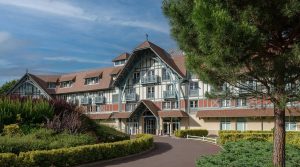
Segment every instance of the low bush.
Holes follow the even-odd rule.
[[[189,129],[187,130],[179,130],[175,131],[175,136],[178,137],[185,138],[188,136],[186,135],[199,136],[206,136],[208,135],[208,131],[204,129]]]
[[[273,140],[273,135],[272,131],[242,131],[244,132],[238,131],[219,131],[219,141],[218,139],[219,144],[224,144],[228,142],[244,140],[255,141],[267,141],[272,142]],[[297,146],[300,148],[300,132],[288,131],[290,132],[286,132],[286,143],[289,144]]]
[[[93,137],[89,135],[84,134],[80,134],[72,135],[65,132],[58,134],[51,130],[45,129],[38,129],[31,133],[26,135],[20,136],[16,136],[12,137],[8,136],[1,136],[0,139],[0,152],[2,153],[9,152],[19,154],[17,153],[22,152],[34,150],[46,150],[58,148],[63,148],[76,146],[81,145],[92,144],[96,143],[96,138]]]
[[[0,162],[3,167],[14,166],[30,167],[35,166],[42,166],[46,167],[51,166],[72,166],[76,165],[95,161],[104,160],[115,158],[137,153],[150,149],[153,145],[153,137],[150,135],[143,135],[142,137],[135,139],[131,140],[127,140],[113,143],[108,143],[89,145],[58,149],[48,150],[44,150],[25,152],[21,152],[18,156],[11,154],[0,154]]]
[[[224,150],[219,153],[219,154],[201,157],[197,162],[197,167],[212,167],[210,166],[219,167],[227,166],[238,167],[246,167],[244,166],[259,167],[261,166],[266,167],[272,167],[272,156],[273,144],[269,142],[265,142],[243,141],[237,142],[229,142],[224,145]],[[300,155],[300,148],[294,147],[287,145],[286,150],[286,166],[289,167],[299,166],[300,158],[299,153]]]
[[[112,142],[126,140],[130,139],[130,137],[129,135],[119,131],[111,127],[105,125],[99,124],[98,124],[95,129],[95,133],[97,137],[99,142]]]
[[[20,129],[19,125],[15,124],[12,124],[4,126],[3,133],[3,134],[11,137],[14,136],[21,135],[22,133],[21,129]]]

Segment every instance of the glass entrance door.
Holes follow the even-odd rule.
[[[171,130],[170,127],[171,127],[169,122],[164,122],[163,125],[163,134],[166,135],[170,135]]]
[[[144,133],[149,134],[156,134],[156,121],[155,117],[145,117],[144,120]]]

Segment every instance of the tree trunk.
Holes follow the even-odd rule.
[[[283,107],[279,105],[274,104],[275,125],[274,130],[274,138],[273,143],[274,141],[273,156],[273,165],[276,167],[285,167],[285,107]]]

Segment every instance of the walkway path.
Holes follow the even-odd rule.
[[[214,154],[221,150],[221,148],[215,145],[208,143],[199,141],[191,140],[181,139],[166,137],[155,137],[155,148],[152,150],[143,154],[131,157],[124,158],[116,160],[105,162],[97,162],[89,164],[81,165],[87,167],[195,167],[195,161],[202,155]]]

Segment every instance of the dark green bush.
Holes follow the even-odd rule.
[[[95,133],[97,137],[100,142],[112,142],[126,140],[130,139],[130,137],[129,135],[119,131],[111,127],[104,125],[101,124],[97,125],[95,129]]]
[[[178,137],[185,138],[188,136],[186,135],[199,136],[206,136],[208,135],[208,131],[204,129],[189,129],[187,130],[181,130],[175,131],[175,136]]]
[[[79,134],[73,135],[63,132],[65,133],[56,134],[54,131],[46,129],[40,129],[33,132],[32,133],[22,136],[16,136],[12,137],[8,136],[1,136],[0,139],[0,152],[2,153],[9,152],[18,154],[20,152],[35,150],[48,150],[50,149],[70,147],[81,145],[91,144],[96,143],[96,138],[93,137],[88,135],[83,134]]]
[[[113,143],[107,143],[90,145],[80,146],[68,148],[55,149],[51,150],[44,150],[25,152],[21,152],[18,156],[11,154],[3,153],[5,154],[0,154],[0,158],[1,166],[5,167],[12,166],[19,166],[26,167],[41,166],[45,167],[52,166],[72,166],[76,165],[95,161],[104,160],[120,157],[145,151],[153,147],[153,139],[152,135],[145,135],[139,138],[131,140],[127,140]]]
[[[270,167],[272,166],[272,156],[273,144],[269,142],[264,142],[242,141],[237,142],[229,142],[224,145],[224,150],[219,153],[220,154],[214,155],[201,157],[197,162],[197,167],[222,167],[226,166],[231,167]],[[286,167],[292,167],[299,166],[300,162],[300,149],[289,145],[286,148]]]

